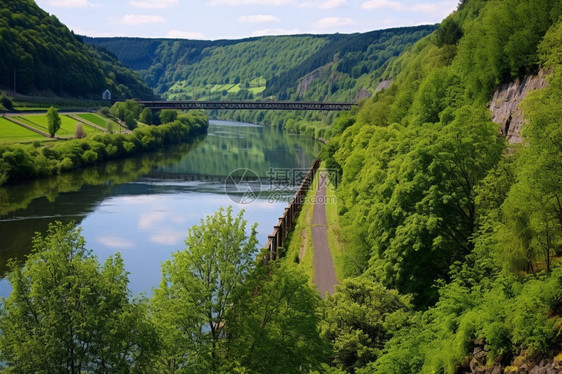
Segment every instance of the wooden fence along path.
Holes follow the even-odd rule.
[[[311,186],[317,171],[320,165],[320,160],[316,159],[295,194],[289,205],[285,209],[283,216],[279,218],[279,223],[275,226],[272,234],[268,236],[268,241],[265,247],[268,251],[268,255],[263,259],[267,263],[276,260],[278,257],[278,249],[284,246],[289,233],[294,227],[297,218],[301,208],[305,202],[307,193]]]

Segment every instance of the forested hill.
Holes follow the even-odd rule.
[[[391,86],[363,104],[356,114],[342,116],[335,126],[327,150],[328,166],[342,169],[342,179],[337,192],[346,257],[344,273],[353,280],[344,281],[339,293],[329,299],[325,335],[333,342],[331,365],[350,373],[560,373],[562,369],[562,111],[562,2],[547,0],[463,0],[458,10],[442,22],[438,31],[417,44],[390,64],[386,73],[394,78]],[[488,110],[494,91],[507,82],[514,82],[539,72],[548,75],[546,87],[530,93],[519,107],[524,111],[523,145],[508,145]],[[385,304],[379,295],[381,284],[387,288],[386,295],[394,301]],[[372,303],[370,309],[364,308],[365,302]]]
[[[53,15],[50,15],[38,7],[33,0],[3,0],[0,12],[0,88],[14,89],[14,74],[16,78],[16,92],[27,94],[56,95],[90,98],[99,98],[103,90],[109,87],[115,98],[152,97],[152,92],[148,86],[142,82],[138,75],[121,64],[116,57],[107,51],[90,47],[86,45]]]
[[[203,41],[160,39],[122,38],[84,38],[84,42],[110,50],[126,65],[138,71],[145,81],[168,99],[251,99],[259,97],[275,97],[280,99],[351,100],[356,99],[360,91],[374,91],[380,79],[384,64],[391,58],[397,56],[418,40],[435,30],[436,26],[419,26],[376,31],[361,34],[309,35],[260,37],[237,40]]]

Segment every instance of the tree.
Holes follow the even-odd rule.
[[[163,124],[169,123],[174,121],[177,119],[178,115],[177,111],[173,110],[162,110],[160,114],[160,122]]]
[[[153,328],[146,318],[145,306],[129,301],[130,293],[127,288],[128,278],[119,254],[108,258],[103,267],[85,246],[85,242],[78,229],[73,228],[73,224],[64,225],[58,222],[50,225],[46,236],[37,235],[33,242],[33,251],[22,268],[12,261],[7,277],[12,287],[11,295],[2,302],[0,318],[0,345],[6,366],[16,372],[50,372],[67,373],[94,372],[121,372],[142,371],[157,345]]]
[[[0,110],[2,107],[4,108],[8,111],[14,110],[13,109],[13,104],[11,100],[6,94],[7,93],[3,92],[0,95]]]
[[[133,130],[133,129],[137,128],[137,121],[136,121],[134,116],[133,113],[128,111],[125,116],[125,124],[129,130]]]
[[[252,372],[261,373],[308,373],[312,370],[319,369],[319,365],[325,361],[329,348],[320,335],[321,318],[317,311],[322,304],[317,291],[308,285],[308,277],[289,263],[272,263],[270,267],[258,266],[249,278],[242,290],[237,296],[233,307],[229,312],[226,319],[227,355],[227,362],[235,362]],[[234,369],[226,366],[225,370],[230,372]]]
[[[333,346],[330,364],[351,373],[382,356],[386,342],[409,320],[411,305],[408,297],[402,296],[396,291],[387,289],[367,276],[346,279],[343,284],[336,287],[336,293],[332,296],[328,296],[325,302],[323,321],[321,326],[322,334]]]
[[[222,364],[221,346],[225,343],[224,337],[225,321],[228,312],[233,306],[236,294],[244,284],[249,272],[253,269],[257,242],[255,224],[251,229],[250,234],[246,234],[246,222],[243,218],[243,211],[233,218],[231,207],[218,211],[201,221],[201,225],[192,227],[185,242],[187,249],[173,254],[173,258],[162,265],[163,278],[151,301],[151,309],[163,340],[164,348],[157,367],[161,371],[185,368],[195,372],[216,372]]]
[[[83,129],[82,123],[78,122],[77,122],[75,126],[75,138],[80,139],[85,137],[86,135]]]
[[[145,108],[141,113],[139,119],[139,121],[143,123],[148,125],[152,125],[153,123],[153,114],[151,109],[147,108]]]
[[[452,17],[447,17],[440,26],[440,27],[436,32],[436,42],[437,46],[442,47],[445,45],[455,45],[462,38],[463,34],[462,30],[459,25]]]
[[[51,106],[48,110],[47,114],[48,124],[48,130],[51,137],[54,137],[56,133],[60,128],[61,124],[61,120],[57,110],[54,106]]]

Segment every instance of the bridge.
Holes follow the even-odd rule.
[[[355,104],[349,103],[329,103],[307,102],[271,101],[264,102],[234,101],[138,101],[138,103],[153,110],[173,109],[180,110],[191,110],[195,109],[208,110],[272,110],[295,111],[350,111]]]

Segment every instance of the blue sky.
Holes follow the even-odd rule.
[[[125,36],[182,38],[211,40],[222,39],[235,39],[252,36],[312,33],[316,34],[365,32],[385,28],[437,23],[457,8],[458,0],[425,0],[419,1],[403,0],[140,0],[36,0],[37,4],[46,11],[55,15],[77,34],[92,36]]]

